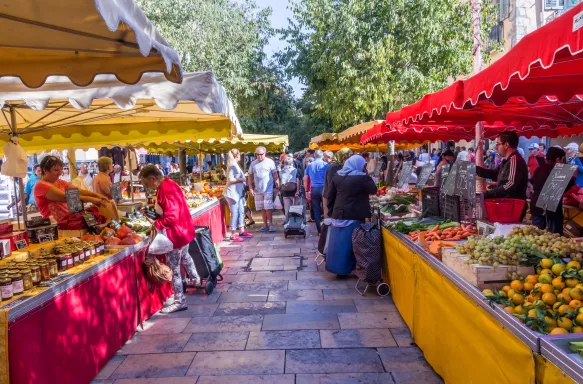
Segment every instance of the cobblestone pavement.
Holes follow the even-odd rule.
[[[441,379],[426,362],[420,349],[413,344],[410,333],[390,297],[381,298],[372,290],[363,298],[354,290],[355,278],[341,279],[324,271],[324,265],[316,266],[315,259],[318,238],[309,224],[307,239],[296,237],[285,239],[280,225],[276,233],[256,233],[255,237],[242,243],[221,243],[221,253],[225,266],[223,272],[224,280],[210,296],[200,290],[187,292],[188,310],[168,315],[155,314],[101,371],[94,380],[93,384],[250,384],[258,383],[283,384],[364,383],[368,384],[415,383],[442,383]]]

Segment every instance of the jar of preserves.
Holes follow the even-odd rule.
[[[103,254],[105,247],[105,245],[103,241],[98,241],[96,244],[96,256]]]
[[[3,275],[0,279],[0,289],[2,300],[7,300],[13,297],[14,294],[13,291],[12,279],[9,277],[5,275]]]
[[[58,270],[57,260],[53,258],[49,259],[47,259],[47,260],[49,267],[49,272],[50,278],[53,278],[58,276],[58,274],[59,268]]]
[[[68,263],[69,267],[69,268],[79,265],[80,261],[80,251],[76,251],[72,252],[72,258],[71,263]]]
[[[41,281],[45,281],[50,280],[50,276],[49,267],[48,263],[45,261],[43,261],[40,265]]]
[[[60,254],[62,255],[57,255],[55,259],[57,264],[58,270],[59,271],[65,271],[67,268],[67,260],[66,255]]]
[[[19,273],[15,273],[10,275],[11,281],[12,279],[13,294],[16,295],[22,294],[24,291],[24,285],[22,275]]]
[[[92,256],[91,250],[91,246],[87,245],[85,246],[84,246],[83,250],[85,257],[85,259],[89,260]]]
[[[38,264],[34,264],[30,266],[32,281],[33,285],[36,286],[40,284],[41,280],[40,266]]]
[[[30,269],[23,269],[19,271],[22,276],[24,288],[24,291],[27,291],[33,288],[32,275],[32,273]]]

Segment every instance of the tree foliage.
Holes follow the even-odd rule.
[[[447,85],[448,79],[472,72],[472,19],[469,1],[449,0],[292,0],[291,7],[293,18],[288,28],[281,32],[289,44],[288,48],[280,54],[280,62],[288,67],[288,74],[299,78],[307,87],[306,96],[314,100],[316,116],[330,120],[335,129],[374,119],[383,118],[386,112],[400,108],[415,101],[427,93],[435,91]],[[484,21],[482,36],[487,36],[491,25]],[[485,13],[491,12],[491,7],[485,7]],[[491,16],[482,20],[494,20]]]

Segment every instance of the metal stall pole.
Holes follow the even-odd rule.
[[[19,188],[20,194],[20,201],[23,215],[24,227],[26,229],[27,214],[24,199],[24,186],[22,178],[18,177]],[[13,133],[13,135],[17,137],[16,134],[16,129],[17,125],[15,108],[14,106],[10,106],[11,125],[11,129]],[[18,213],[18,205],[16,210],[17,214],[17,219],[19,230],[20,228],[20,216]]]
[[[129,175],[130,181],[130,194],[132,202],[133,204],[134,200],[133,181],[133,171],[132,160],[131,151],[133,151],[132,147],[130,146],[127,147],[128,153],[128,162],[130,170],[130,177]]]
[[[482,0],[472,0],[471,3],[472,8],[473,30],[473,41],[474,39],[473,53],[474,57],[473,62],[473,69],[474,75],[478,73],[482,70],[483,62],[481,50],[481,29],[480,31],[481,23],[481,6]],[[484,161],[483,159],[484,151],[483,147],[484,143],[484,122],[482,120],[476,124],[475,132],[476,148],[476,165],[484,167]],[[486,190],[486,180],[481,177],[476,177],[476,190],[480,192]]]

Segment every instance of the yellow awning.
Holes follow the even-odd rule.
[[[185,141],[181,140],[173,142],[168,141],[158,144],[149,144],[145,145],[136,142],[133,146],[146,148],[150,153],[167,154],[175,154],[178,149],[184,149],[188,155],[196,155],[201,152],[206,153],[223,153],[234,148],[239,149],[241,152],[248,153],[254,152],[258,146],[266,147],[267,151],[278,153],[284,152],[289,143],[288,135],[272,135],[250,134],[244,134],[242,139],[201,140]]]
[[[341,143],[350,139],[358,141],[360,140],[360,136],[370,129],[374,126],[382,122],[382,120],[376,120],[367,122],[356,125],[338,133],[338,139]]]
[[[13,76],[20,78],[26,86],[33,88],[40,87],[50,75],[67,76],[75,85],[86,86],[92,82],[96,74],[113,74],[121,81],[128,84],[135,84],[145,72],[163,72],[168,80],[179,83],[182,77],[179,54],[173,50],[132,0],[40,0],[28,1],[0,0],[0,73],[0,77]]]

